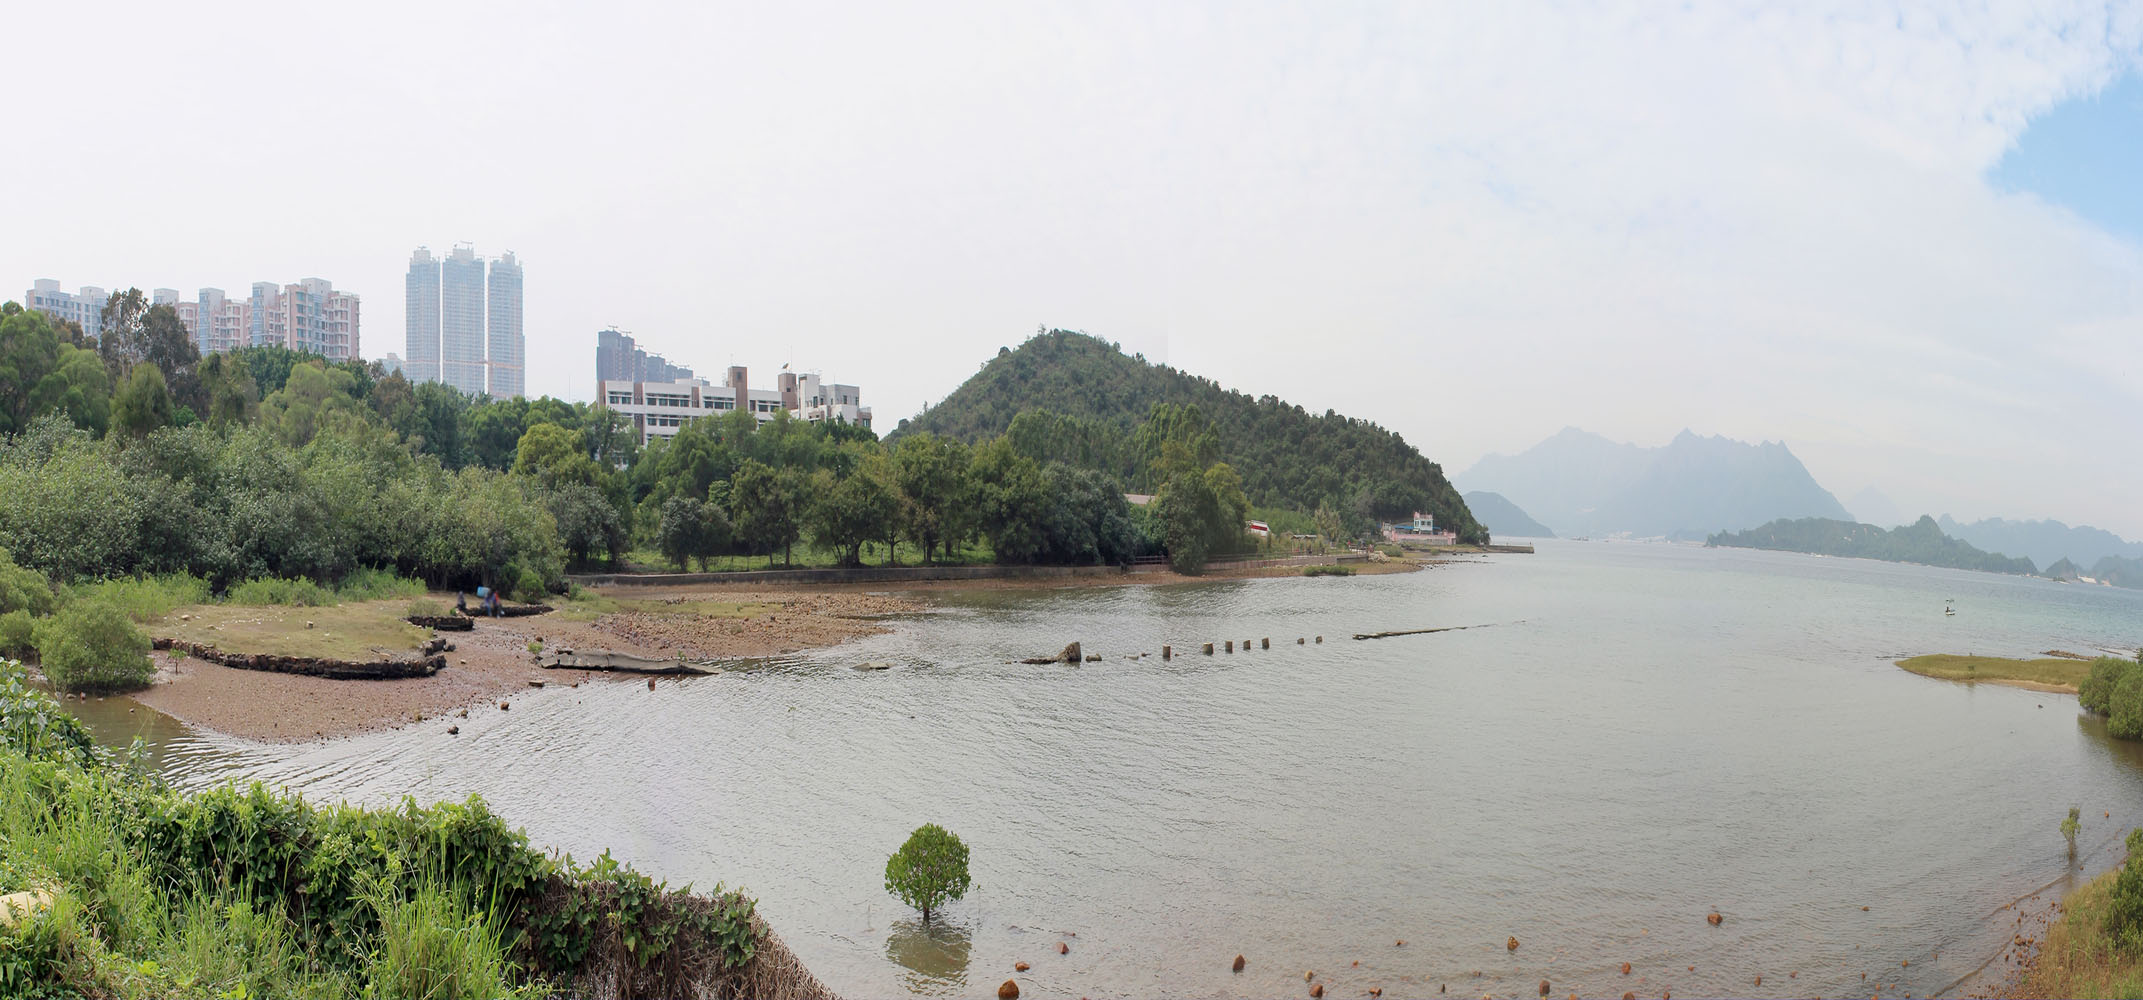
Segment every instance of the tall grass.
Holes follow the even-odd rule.
[[[209,602],[212,588],[205,579],[184,573],[168,573],[160,575],[115,578],[67,587],[64,600],[70,604],[82,601],[102,601],[118,608],[136,622],[147,622],[166,616],[179,607]]]

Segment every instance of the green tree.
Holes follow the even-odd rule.
[[[197,370],[201,382],[202,414],[211,427],[219,430],[250,422],[257,414],[258,398],[250,371],[245,365],[232,362],[227,354],[214,354],[202,361]]]
[[[730,525],[719,509],[694,497],[676,496],[663,503],[657,534],[659,548],[682,572],[688,559],[696,559],[702,572],[706,572],[710,560],[728,547],[731,533]]]
[[[134,365],[147,359],[149,352],[144,320],[151,306],[147,298],[137,287],[111,293],[101,311],[98,353],[116,379],[129,374]]]
[[[754,460],[748,460],[738,468],[731,486],[731,501],[736,532],[741,541],[769,554],[782,552],[785,565],[792,565],[792,548],[800,538],[807,507],[807,481],[800,469],[774,468]]]
[[[923,548],[926,562],[933,562],[939,545],[961,536],[970,517],[973,493],[968,475],[970,455],[966,446],[956,441],[927,433],[904,436],[892,450],[893,479],[906,507],[905,522],[910,539]]]
[[[292,368],[284,385],[264,399],[261,406],[261,424],[292,447],[301,447],[327,427],[364,422],[368,412],[356,395],[356,379],[345,367],[326,365],[316,360]]]
[[[915,830],[899,849],[889,857],[885,875],[885,889],[920,912],[926,925],[946,903],[960,899],[973,887],[968,866],[969,850],[959,837],[935,824],[927,824]]]
[[[547,504],[557,523],[560,544],[566,549],[574,568],[586,568],[592,552],[602,550],[614,568],[626,549],[627,534],[623,520],[616,508],[600,490],[585,484],[567,484],[552,490]]]
[[[2080,808],[2073,805],[2059,827],[2067,843],[2069,856],[2073,861],[2076,851],[2076,838],[2080,828]]]
[[[899,495],[889,483],[883,457],[874,454],[846,477],[837,479],[829,470],[820,470],[814,477],[809,514],[809,520],[816,540],[834,550],[838,564],[844,566],[861,566],[861,546],[867,541],[887,537],[889,523],[897,521],[900,510]]]
[[[156,366],[144,364],[135,366],[126,383],[112,399],[112,420],[114,428],[137,439],[154,430],[173,423],[173,402],[162,373]]]
[[[602,474],[595,463],[585,455],[582,432],[551,423],[539,423],[530,427],[520,438],[511,469],[517,474],[534,476],[552,487],[569,484],[594,485]],[[493,407],[483,407],[471,412],[480,412]]]
[[[33,415],[54,412],[63,414],[77,427],[101,436],[109,426],[111,383],[106,367],[94,351],[61,344],[58,351],[55,370],[39,383],[30,409]]]
[[[150,641],[119,608],[100,600],[85,600],[72,603],[36,627],[36,642],[43,671],[58,689],[68,692],[107,692],[129,690],[148,685],[155,669],[149,658]]]
[[[1045,539],[1044,522],[1048,513],[1047,487],[1037,463],[1015,451],[1007,440],[999,438],[975,450],[969,477],[977,515],[977,525],[988,539],[998,563],[1032,563],[1042,551]]]
[[[39,389],[57,369],[61,343],[45,314],[35,310],[26,310],[13,301],[0,307],[0,433],[14,433],[26,427],[48,401],[40,399]]]

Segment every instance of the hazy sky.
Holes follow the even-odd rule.
[[[403,273],[415,245],[517,251],[525,263],[530,392],[589,398],[595,330],[612,323],[704,374],[736,362],[769,374],[786,361],[862,387],[882,430],[947,393],[989,356],[1045,324],[1089,331],[1235,388],[1378,420],[1457,473],[1488,451],[1517,452],[1568,424],[1652,446],[1680,431],[1786,441],[1841,499],[1873,483],[1907,510],[2082,520],[2143,538],[2143,139],[2141,3],[1520,4],[824,4],[76,3],[13,10],[0,90],[13,97],[0,296],[17,297],[32,281],[192,290],[321,276],[364,296],[364,353],[403,353]]]

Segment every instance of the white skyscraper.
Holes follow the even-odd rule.
[[[407,307],[405,376],[412,382],[440,381],[440,279],[440,261],[423,246],[413,252],[406,282]]]
[[[513,253],[509,251],[489,265],[487,312],[488,390],[493,398],[506,399],[524,395],[525,381],[522,295],[523,291],[522,269]]]

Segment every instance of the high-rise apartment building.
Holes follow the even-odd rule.
[[[413,253],[406,285],[407,308],[405,376],[414,382],[439,381],[470,395],[486,393],[501,399],[525,394],[525,351],[522,267],[511,251],[489,264],[465,243],[438,259],[422,246]]]
[[[485,265],[470,246],[462,245],[454,248],[441,263],[441,381],[470,396],[485,392]]]
[[[440,380],[440,261],[423,246],[413,252],[406,282],[407,308],[405,376],[412,382],[435,382]]]
[[[669,363],[663,356],[650,354],[637,346],[633,337],[614,328],[598,332],[597,359],[597,379],[605,381],[652,382],[689,382],[695,377],[690,368]]]
[[[486,333],[487,337],[488,392],[493,398],[508,399],[524,395],[525,379],[523,343],[523,274],[515,255],[509,251],[491,263],[487,285]]]
[[[296,283],[279,286],[271,282],[254,283],[247,311],[247,341],[254,346],[276,345],[337,361],[361,360],[359,296],[335,290],[331,282],[317,278],[308,278]]]
[[[71,294],[61,290],[59,282],[53,279],[36,279],[31,289],[26,292],[24,304],[27,308],[43,312],[56,320],[67,320],[78,324],[86,335],[97,336],[101,330],[101,314],[109,296],[105,289],[94,286],[83,286],[78,293]]]

